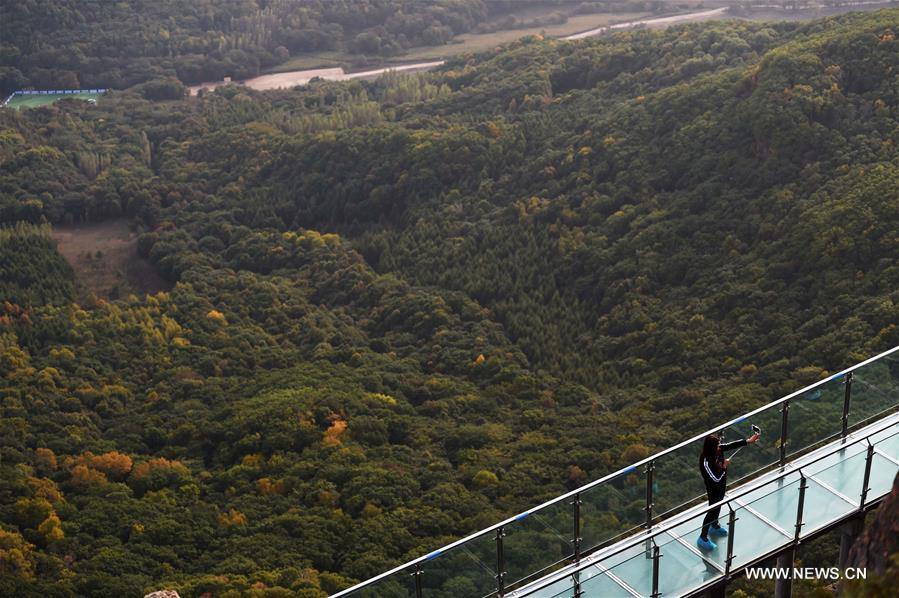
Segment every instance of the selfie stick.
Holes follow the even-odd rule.
[[[756,425],[752,425],[751,428],[754,434],[756,433],[760,434],[761,432],[760,428]],[[730,459],[732,460],[745,446],[739,448],[731,455]]]

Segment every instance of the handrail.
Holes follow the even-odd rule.
[[[500,528],[521,520],[537,512],[605,483],[632,472],[641,466],[657,460],[662,457],[721,430],[742,422],[759,413],[834,380],[838,380],[847,374],[898,351],[899,345],[868,359],[774,401],[695,436],[644,459],[543,503],[444,546],[337,593],[330,598],[339,598],[359,590],[400,572],[435,558],[448,551],[461,545],[496,531]]]
[[[869,438],[897,425],[897,421],[891,421],[885,425],[872,430],[848,443],[839,443],[833,450],[821,454],[797,468],[782,468],[780,473],[776,476],[759,483],[750,482],[740,488],[738,492],[731,494],[717,503],[708,505],[702,509],[683,512],[667,520],[653,531],[635,535],[629,540],[625,540],[621,546],[616,546],[614,550],[603,554],[601,559],[592,558],[586,559],[574,571],[558,572],[545,578],[547,581],[536,587],[528,587],[528,594],[538,591],[572,574],[595,565],[597,561],[601,561],[614,556],[667,532],[692,519],[715,508],[726,506],[749,494],[787,477],[798,473],[812,465],[857,444],[866,443],[870,445]],[[509,596],[519,596],[514,593]]]

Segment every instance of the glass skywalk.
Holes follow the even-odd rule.
[[[599,551],[575,564],[505,595],[509,597],[560,598],[573,597],[577,583],[582,596],[601,598],[612,596],[678,596],[694,592],[719,580],[725,575],[771,555],[816,532],[859,512],[863,503],[869,505],[889,492],[899,467],[899,414],[894,414],[789,463],[785,467],[764,475],[728,494],[722,502],[722,523],[729,522],[729,537],[719,539],[717,550],[705,553],[695,546],[707,505],[694,507],[653,527],[649,533],[639,534]]]
[[[368,597],[481,598],[494,596],[556,598],[580,596],[592,597],[675,596],[693,593],[822,529],[864,510],[888,493],[899,466],[899,346],[628,467],[344,591],[334,596]],[[722,432],[727,439],[749,436],[752,423],[762,427],[762,441],[740,452],[729,468],[730,488],[722,504],[720,523],[729,527],[729,537],[717,539],[719,548],[706,554],[695,544],[706,509],[704,485],[695,467],[703,438],[710,433]]]

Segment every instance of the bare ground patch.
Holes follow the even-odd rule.
[[[161,277],[150,263],[137,254],[137,235],[129,229],[127,220],[121,219],[93,224],[54,228],[52,234],[59,251],[75,271],[79,300],[87,299],[91,294],[103,299],[115,299],[133,293],[139,295],[168,291],[173,286]]]

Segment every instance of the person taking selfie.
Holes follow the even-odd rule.
[[[730,463],[730,459],[725,458],[725,453],[759,441],[760,433],[754,429],[753,435],[748,438],[721,444],[719,435],[709,435],[705,439],[699,461],[700,472],[704,480],[708,496],[709,506],[722,500],[725,494],[728,467]],[[708,511],[704,519],[700,536],[697,541],[698,547],[704,550],[714,550],[718,546],[709,538],[709,534],[720,537],[727,536],[727,530],[720,526],[718,521],[720,506]]]

